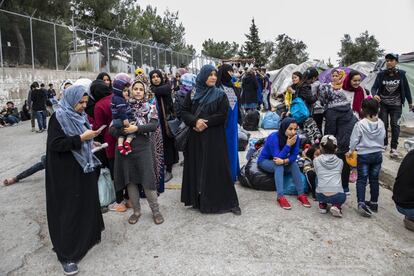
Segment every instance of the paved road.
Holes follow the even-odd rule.
[[[397,213],[391,199],[391,191],[381,188],[379,214],[370,219],[361,218],[355,211],[355,186],[351,185],[352,194],[344,208],[344,218],[338,219],[317,213],[316,203],[309,209],[302,208],[292,196],[293,210],[286,211],[277,206],[274,193],[257,191],[236,186],[243,213],[239,218],[231,214],[215,215],[203,215],[180,204],[180,190],[168,189],[160,198],[161,209],[167,221],[158,227],[152,221],[148,205],[143,203],[143,215],[138,224],[131,226],[127,222],[130,211],[124,214],[110,213],[104,214],[105,226],[101,243],[93,248],[80,263],[81,275],[400,275],[414,275],[414,233],[405,229],[402,224],[402,216]],[[37,174],[11,187],[0,186],[0,275],[62,275],[61,268],[51,248],[46,221],[45,206],[44,173]],[[25,122],[16,127],[0,129],[0,157],[2,164],[0,168],[0,179],[11,176],[39,160],[40,155],[44,152],[46,133],[41,134],[31,133],[29,124]],[[171,186],[179,185],[181,167],[176,166]]]

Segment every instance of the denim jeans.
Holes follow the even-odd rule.
[[[4,121],[9,124],[14,125],[12,124],[17,124],[20,120],[16,116],[12,115],[7,115],[9,116],[4,117]]]
[[[367,181],[369,179],[371,199],[369,200],[372,202],[378,202],[379,192],[379,174],[381,169],[382,159],[382,152],[369,153],[371,154],[358,155],[357,160],[357,166],[358,176],[356,185],[357,191],[357,198],[358,202],[365,202],[365,193]]]
[[[408,218],[412,220],[414,220],[414,208],[410,209],[406,208],[403,208],[397,205],[396,206],[397,210],[402,214],[404,215]]]
[[[402,113],[402,106],[394,106],[383,104],[381,104],[380,107],[379,117],[384,123],[385,128],[386,130],[386,134],[384,142],[384,145],[388,145],[388,133],[389,119],[390,117],[391,131],[391,148],[393,149],[397,149],[400,130],[399,120],[400,120]]]
[[[42,155],[41,158],[40,162],[37,163],[32,166],[26,170],[20,173],[20,174],[16,176],[17,181],[19,181],[23,179],[28,177],[33,174],[44,169],[45,169],[45,165],[46,155]]]
[[[46,111],[44,110],[42,111],[36,111],[36,117],[38,124],[39,130],[42,130],[47,128],[46,123]]]
[[[337,157],[341,159],[343,162],[343,168],[341,174],[341,178],[342,186],[344,190],[344,192],[349,192],[349,183],[350,171],[350,167],[346,161],[345,153],[336,153]]]
[[[304,187],[300,170],[298,164],[295,162],[289,164],[285,166],[283,165],[276,165],[273,160],[264,159],[258,163],[259,168],[265,171],[270,173],[274,173],[274,178],[278,197],[284,196],[284,173],[291,172],[293,179],[298,195],[302,195],[304,192]]]
[[[346,194],[344,193],[337,193],[330,196],[327,196],[322,193],[316,193],[316,197],[319,202],[324,203],[329,203],[335,205],[341,205],[345,203],[346,199]]]

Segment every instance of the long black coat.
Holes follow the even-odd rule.
[[[242,88],[241,103],[244,104],[254,103],[258,103],[257,92],[258,87],[258,83],[256,78],[255,75],[251,74],[247,74],[242,80]]]
[[[195,126],[197,119],[202,118],[208,120],[208,128],[200,133],[191,129],[188,142],[187,147],[184,153],[184,167],[182,187],[181,200],[187,206],[192,206],[198,209],[203,213],[216,213],[225,212],[239,205],[235,188],[231,177],[230,164],[228,159],[226,138],[225,133],[225,124],[229,107],[229,103],[225,94],[216,100],[204,106],[202,111],[197,118],[194,115],[199,105],[197,101],[192,104],[191,93],[188,93],[185,100],[181,115],[184,122],[191,127]]]
[[[66,136],[61,127],[54,114],[50,117],[47,142],[46,163],[46,201],[47,215],[50,237],[59,261],[64,262],[81,260],[91,247],[100,242],[101,238],[101,232],[104,228],[104,224],[100,208],[97,180],[98,180],[98,172],[84,173],[81,167],[74,157],[71,151],[73,149],[80,149],[82,143],[79,136]]]

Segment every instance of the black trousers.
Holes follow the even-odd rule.
[[[388,130],[389,122],[390,120],[391,128],[391,148],[393,149],[397,149],[398,144],[398,140],[400,132],[400,128],[399,121],[401,117],[402,113],[402,106],[395,106],[383,104],[381,104],[380,107],[379,117],[384,123],[385,128],[386,130],[386,134],[384,142],[384,145],[388,145]]]

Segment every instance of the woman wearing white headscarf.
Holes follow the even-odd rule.
[[[66,89],[64,94],[55,112],[50,118],[48,131],[46,161],[46,199],[47,215],[50,237],[56,254],[63,267],[65,274],[73,275],[78,272],[77,264],[85,255],[91,247],[100,242],[101,232],[104,228],[100,207],[97,184],[98,176],[97,170],[101,162],[92,154],[93,139],[101,132],[92,130],[84,112],[88,101],[88,95],[84,86],[75,85]]]

